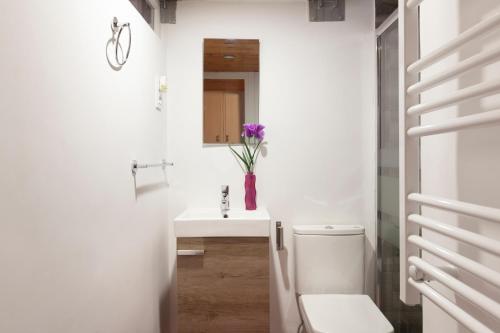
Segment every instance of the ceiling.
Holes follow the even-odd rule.
[[[370,0],[375,1],[376,13],[376,28],[389,16],[398,8],[398,0]],[[182,0],[159,0],[162,17],[162,23],[175,23],[175,6],[176,2]],[[248,2],[307,2],[307,0],[244,0]],[[200,1],[221,1],[219,0],[197,0]],[[170,13],[167,13],[167,8],[170,7]],[[366,1],[371,1],[369,0],[363,0]]]
[[[204,72],[259,72],[259,41],[251,39],[205,39],[204,44]]]

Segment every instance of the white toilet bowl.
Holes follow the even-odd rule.
[[[368,295],[364,295],[320,294],[322,295],[303,295],[299,297],[299,307],[307,333],[390,333],[394,332],[393,327],[380,311]]]
[[[295,283],[300,311],[307,333],[393,333],[393,327],[369,297],[364,294],[364,246],[365,242],[364,227],[359,225],[304,225],[294,227],[295,267]]]

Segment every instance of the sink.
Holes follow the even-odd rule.
[[[232,209],[227,212],[228,217],[224,219],[219,209],[188,209],[174,219],[174,232],[176,237],[269,237],[270,233],[270,216],[265,208],[260,208],[253,211],[249,211],[241,209]]]

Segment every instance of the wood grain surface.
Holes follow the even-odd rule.
[[[178,238],[177,243],[178,250],[205,249],[205,254],[201,256],[177,256],[178,327],[178,333],[269,333],[269,239],[265,237],[245,238],[221,238]]]

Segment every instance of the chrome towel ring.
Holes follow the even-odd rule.
[[[131,45],[131,32],[130,23],[127,22],[120,24],[117,19],[118,18],[114,17],[111,24],[111,29],[113,33],[113,37],[112,39],[115,49],[115,58],[116,62],[119,66],[123,66],[127,61],[130,53]],[[120,43],[120,38],[122,34],[124,28],[128,28],[128,41],[127,52],[123,53],[122,47]],[[118,55],[120,49],[121,53],[121,61]],[[116,39],[115,37],[116,34]]]

